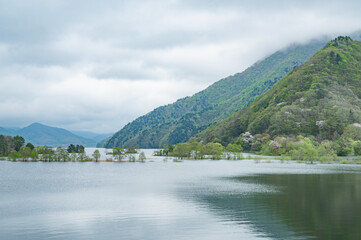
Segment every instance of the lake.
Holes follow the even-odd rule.
[[[361,232],[361,166],[353,165],[332,165],[289,163],[258,163],[253,160],[231,161],[213,161],[209,160],[174,162],[170,160],[164,162],[162,158],[150,158],[150,151],[146,151],[148,162],[144,163],[92,162],[45,162],[16,162],[0,161],[0,239],[141,239],[173,240],[186,239],[227,239],[360,239]]]

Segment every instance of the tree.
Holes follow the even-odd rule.
[[[106,154],[110,154],[113,155],[114,158],[119,161],[120,160],[122,160],[125,154],[125,152],[123,148],[119,147],[113,147],[112,152]]]
[[[74,145],[72,144],[70,144],[67,149],[68,153],[76,153],[76,149]]]
[[[22,146],[19,151],[19,153],[24,161],[27,161],[31,156],[31,149],[29,147],[23,146]]]
[[[25,140],[23,137],[16,135],[18,136],[14,136],[13,138],[14,146],[16,151],[19,151],[22,146],[24,146]]]
[[[14,150],[13,138],[9,136],[0,135],[0,156],[6,156],[10,154],[12,150]]]
[[[191,147],[190,143],[179,143],[174,147],[173,154],[171,155],[178,157],[182,159],[183,158],[189,158],[191,153]]]
[[[73,152],[71,154],[70,152],[70,157],[71,161],[76,161],[77,159],[77,153]]]
[[[34,149],[32,149],[30,157],[32,160],[37,160],[39,158],[38,153],[35,147]]]
[[[227,151],[230,152],[242,152],[242,150],[243,150],[241,146],[236,144],[228,144],[226,148]]]
[[[101,156],[101,155],[98,149],[96,149],[93,153],[92,155],[97,163],[97,161],[98,161]]]
[[[55,152],[55,157],[57,161],[65,161],[69,160],[69,154],[67,150],[67,149],[60,147],[58,147]]]
[[[221,156],[224,150],[224,147],[219,143],[208,143],[203,147],[203,151],[204,155],[210,155],[211,157],[211,159],[220,159]]]
[[[361,141],[355,141],[353,148],[354,148],[354,153],[356,156],[360,156],[361,154]]]
[[[88,160],[88,156],[86,155],[84,151],[82,153],[81,151],[78,155],[78,158],[76,158],[80,161],[84,161]]]
[[[344,138],[342,137],[336,141],[336,147],[337,155],[340,156],[345,156],[349,155],[352,151],[352,140],[348,138]]]
[[[129,146],[131,147],[127,148],[126,153],[128,154],[137,153],[137,151],[135,147],[133,146]]]
[[[30,148],[32,150],[36,147],[31,143],[30,142],[26,144],[26,147]]]
[[[72,152],[79,153],[84,152],[85,150],[84,146],[80,145],[78,145],[70,144],[67,149],[68,153],[74,153]]]
[[[84,153],[85,151],[85,147],[82,145],[77,145],[77,149],[78,153]]]
[[[146,159],[145,153],[143,152],[141,152],[138,157],[138,159],[140,162],[144,162]]]
[[[15,161],[22,156],[21,155],[20,153],[19,153],[15,150],[13,150],[8,156],[8,158],[14,161]]]
[[[55,152],[54,151],[51,147],[47,146],[37,146],[36,148],[39,154],[41,154],[41,160],[45,161],[49,161],[53,160]]]

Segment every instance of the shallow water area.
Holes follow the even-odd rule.
[[[38,162],[0,162],[0,239],[177,239],[335,239],[357,239],[361,234],[361,167],[354,165],[281,163],[277,161],[270,163],[258,163],[253,160],[231,161],[222,160],[216,161],[208,160],[175,162],[158,157],[151,157],[151,153],[146,150],[147,162],[143,163],[93,162],[54,162],[50,163]]]

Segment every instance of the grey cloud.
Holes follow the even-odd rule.
[[[136,1],[55,0],[11,1],[0,0],[0,110],[3,114],[0,118],[0,126],[23,126],[35,121],[68,128],[74,130],[91,130],[99,132],[116,131],[128,122],[160,105],[168,104],[179,98],[196,93],[219,79],[243,70],[258,60],[294,42],[305,42],[325,35],[331,38],[338,34],[348,34],[361,28],[360,1],[269,1],[265,0],[247,1],[223,1],[217,0],[185,1],[152,1],[148,0]]]

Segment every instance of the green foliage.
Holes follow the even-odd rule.
[[[176,157],[182,159],[186,158],[187,159],[220,159],[223,157],[223,153],[226,151],[230,152],[237,153],[241,151],[241,146],[236,144],[232,144],[228,146],[227,151],[222,144],[218,143],[213,143],[215,142],[205,144],[197,142],[185,143],[179,143],[173,146],[173,151],[168,151],[168,156]],[[164,152],[164,149],[155,153],[159,155],[159,152]],[[231,154],[230,156],[228,159],[231,159]],[[227,157],[225,155],[225,160]]]
[[[93,158],[97,161],[100,159],[101,155],[98,149],[96,149],[95,151],[94,149],[93,155],[92,153]]]
[[[68,161],[69,159],[69,151],[68,153],[67,149],[61,147],[57,147],[57,150],[56,148],[54,155],[55,153],[54,159],[57,161]]]
[[[22,147],[23,147],[25,142],[24,138],[20,136],[16,136],[12,137],[10,136],[0,135],[0,156],[6,156],[10,154],[13,150],[16,150],[18,153]],[[31,149],[35,148],[34,147],[33,144],[29,143],[25,146]]]
[[[31,154],[30,157],[33,161],[38,160],[39,156],[38,152],[36,148],[34,148],[31,150]]]
[[[129,162],[135,162],[136,160],[135,156],[133,155],[128,155],[128,158]]]
[[[237,144],[231,144],[231,143],[227,145],[226,150],[229,152],[242,152],[243,150],[241,146]]]
[[[319,161],[322,162],[332,162],[336,160],[337,160],[337,153],[335,149],[335,143],[334,143],[331,141],[325,140],[319,145],[318,150]]]
[[[352,152],[352,139],[342,137],[336,141],[336,151],[338,156],[347,156],[351,154]]]
[[[13,139],[14,147],[16,151],[19,151],[22,146],[24,146],[25,140],[23,137],[19,136],[14,136]]]
[[[112,152],[106,154],[111,154],[115,159],[119,161],[123,159],[124,158],[126,154],[125,155],[125,150],[123,148],[117,147],[113,147],[112,150]]]
[[[38,153],[40,154],[40,160],[45,161],[50,161],[54,160],[55,151],[50,147],[48,146],[37,146],[36,148]]]
[[[138,161],[143,162],[145,162],[146,158],[146,156],[144,152],[141,152],[138,157]]]
[[[30,148],[32,150],[36,147],[31,143],[30,142],[26,144],[26,147]]]
[[[172,156],[174,156],[178,157],[182,159],[183,158],[190,158],[191,154],[191,150],[192,150],[190,143],[180,143],[176,145],[175,146],[173,152],[172,151]]]
[[[13,150],[8,156],[9,159],[13,161],[15,161],[22,156],[21,155],[21,154],[16,151],[17,150]]]
[[[221,159],[222,154],[224,150],[224,147],[219,143],[208,143],[202,147],[202,153],[205,155],[209,155],[211,159]]]
[[[352,125],[348,125],[343,132],[342,137],[347,138],[349,138],[353,140],[361,140],[361,125],[357,124],[350,124]]]
[[[132,154],[137,153],[136,147],[132,146],[131,146],[127,148],[125,153],[128,154]]]
[[[114,146],[119,147],[126,147],[138,145],[142,148],[161,148],[168,145],[173,145],[187,140],[210,125],[215,123],[229,116],[233,113],[246,106],[258,96],[266,91],[270,88],[288,73],[293,70],[295,66],[302,64],[312,56],[316,52],[322,48],[325,42],[313,42],[307,45],[294,46],[275,53],[269,57],[255,64],[243,72],[224,78],[210,86],[206,89],[190,97],[183,98],[172,104],[160,107],[128,124],[118,132],[104,142],[104,146],[109,148]],[[245,130],[237,129],[239,123],[234,121],[231,128],[224,129],[217,142],[227,145],[234,136],[238,136]],[[213,142],[215,136],[209,135],[206,142]],[[262,126],[262,119],[260,119],[260,123]],[[230,139],[227,135],[231,135]]]
[[[73,152],[74,153],[70,153],[70,161],[76,161],[77,159],[77,153]]]
[[[254,136],[266,133],[273,139],[278,136],[284,135],[289,136],[314,136],[319,143],[325,140],[334,141],[341,138],[346,139],[361,140],[361,42],[342,37],[337,40],[337,47],[333,44],[336,40],[328,44],[303,65],[295,69],[270,89],[255,100],[246,108],[240,110],[234,114],[201,132],[191,140],[209,142],[216,138],[221,139],[223,144],[240,142],[244,150],[258,151],[262,145],[262,152],[267,152],[278,155],[285,148],[281,147],[278,151],[277,145],[268,146],[258,139],[253,139],[251,143],[242,141],[240,137],[244,138],[243,134],[247,132]],[[349,155],[353,149],[342,139],[338,144],[337,155]]]
[[[355,141],[353,144],[354,154],[357,156],[361,156],[361,141]]]
[[[26,161],[31,157],[31,153],[32,151],[29,147],[23,146],[22,146],[19,151],[19,153],[24,161]]]
[[[318,154],[317,149],[312,143],[310,139],[306,138],[303,139],[303,140],[299,142],[294,144],[293,148],[290,152],[292,159],[297,160],[308,161],[312,163],[313,162],[317,160],[318,160]]]
[[[80,152],[77,157],[78,162],[79,161],[84,161],[82,162],[89,161],[90,161],[90,159],[86,154],[85,152]]]
[[[85,151],[85,149],[83,145],[78,145],[70,144],[67,149],[68,153],[81,153]]]

